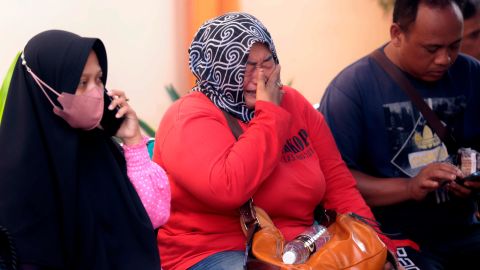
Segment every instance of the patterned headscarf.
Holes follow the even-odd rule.
[[[228,13],[205,22],[199,29],[195,36],[189,49],[189,65],[191,70],[197,79],[196,84],[192,91],[199,91],[205,94],[216,106],[238,118],[245,122],[249,122],[252,119],[254,111],[247,108],[243,94],[243,87],[244,75],[249,52],[251,47],[254,43],[259,42],[266,44],[272,53],[275,61],[278,65],[278,59],[274,45],[269,32],[261,22],[250,14],[234,12],[235,13]]]

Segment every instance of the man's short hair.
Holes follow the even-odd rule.
[[[426,5],[430,7],[438,7],[442,8],[454,3],[461,9],[463,8],[464,0],[396,0],[395,3],[393,13],[393,22],[399,25],[402,30],[406,32],[409,28],[412,23],[415,22],[419,5],[422,4]]]
[[[464,20],[468,19],[472,17],[479,11],[480,7],[480,0],[466,0],[462,9],[462,13],[464,18]]]

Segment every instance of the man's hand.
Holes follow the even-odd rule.
[[[479,176],[475,176],[471,177],[471,178],[467,176],[465,179],[460,178],[455,181],[452,182],[448,187],[451,192],[457,196],[465,198],[466,197],[470,196],[473,191],[477,192],[480,191],[480,182],[478,178]],[[460,181],[461,183],[458,182]]]
[[[407,189],[410,197],[415,200],[420,200],[424,199],[427,194],[432,191],[438,188],[447,180],[447,184],[456,185],[452,182],[458,177],[463,177],[462,172],[458,168],[451,164],[447,163],[433,163],[426,166],[414,177],[409,181]],[[456,190],[455,188],[456,192],[465,192],[465,188],[461,187]]]

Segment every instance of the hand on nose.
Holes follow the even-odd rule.
[[[263,69],[260,69],[257,76],[257,89],[256,96],[257,100],[261,100],[271,102],[277,105],[281,103],[283,92],[279,86],[281,84],[280,79],[280,72],[281,68],[280,65],[277,65],[271,75],[267,79]]]

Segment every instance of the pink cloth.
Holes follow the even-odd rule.
[[[149,139],[145,136],[140,144],[130,146],[122,145],[123,148],[127,166],[127,175],[135,188],[144,206],[154,228],[157,228],[166,223],[170,214],[170,209],[171,193],[168,178],[164,170],[157,164],[150,160],[146,144]]]

